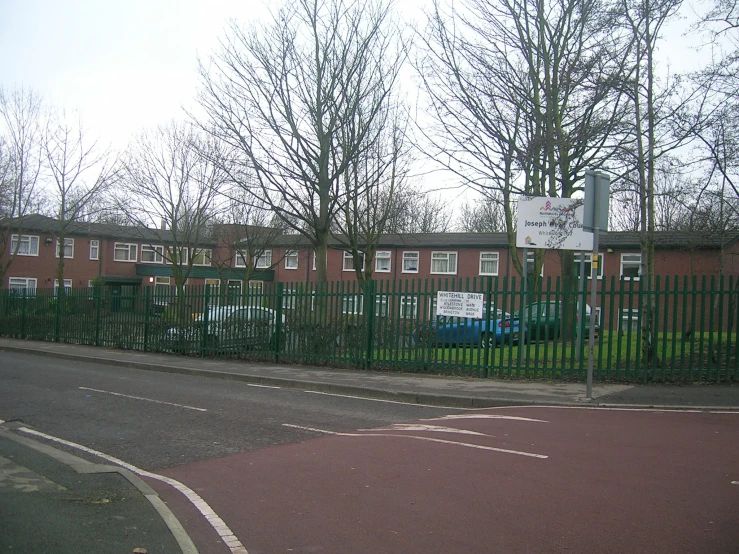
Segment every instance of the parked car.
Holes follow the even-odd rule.
[[[273,348],[276,342],[277,320],[277,314],[274,310],[258,306],[227,306],[212,307],[205,313],[198,315],[190,325],[170,328],[167,332],[167,338],[180,344],[186,344],[197,349],[202,345],[203,331],[207,333],[205,337],[205,347],[209,349],[242,350],[251,348],[264,349]],[[287,332],[285,316],[282,315],[283,332]]]
[[[522,318],[525,322],[526,340],[544,340],[560,338],[562,329],[563,303],[558,301],[543,301],[533,303],[526,306],[520,311],[515,313],[514,317]],[[585,338],[589,336],[588,327],[590,319],[591,307],[585,304]],[[575,312],[572,316],[575,322],[579,321],[580,310],[579,305],[574,308]],[[595,335],[598,336],[600,328],[599,324],[596,320]],[[575,326],[576,333],[580,326]]]
[[[507,343],[518,344],[519,334],[519,320],[507,313],[500,310],[493,310],[494,317],[489,320],[483,320],[446,316],[437,316],[433,322],[414,331],[413,338],[416,344],[448,346],[460,345],[483,346],[487,342],[491,348]]]

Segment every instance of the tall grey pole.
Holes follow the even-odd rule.
[[[599,229],[597,221],[594,230],[594,237],[593,256],[591,260],[591,299],[590,308],[591,306],[589,337],[589,352],[586,394],[587,399],[592,399],[593,376],[594,362],[594,352],[596,312],[597,286],[597,278],[598,268],[600,265],[600,261],[598,253],[599,249]],[[594,262],[597,258],[597,264]]]

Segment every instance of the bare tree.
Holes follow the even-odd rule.
[[[363,287],[363,282],[372,278],[377,247],[406,185],[410,159],[406,137],[407,122],[399,111],[390,117],[390,124],[386,124],[385,117],[381,122],[383,126],[376,135],[376,142],[364,152],[361,157],[351,162],[342,177],[345,189],[344,202],[341,210],[343,217],[336,218],[336,227],[339,232],[334,237],[351,252],[358,281]]]
[[[585,168],[601,166],[613,152],[613,137],[623,115],[622,95],[617,86],[629,46],[610,24],[610,3],[599,0],[575,2],[563,0],[467,0],[449,15],[437,1],[429,18],[429,31],[424,39],[427,55],[418,65],[436,125],[427,135],[432,155],[474,189],[498,191],[502,196],[509,245],[515,249],[515,226],[511,207],[520,195],[569,197],[580,188]],[[562,258],[562,275],[572,275],[572,253]],[[537,272],[542,264],[544,251],[536,251]],[[514,256],[514,268],[522,275],[524,265]]]
[[[118,208],[142,229],[142,239],[149,242],[150,253],[157,261],[169,263],[178,297],[178,315],[182,316],[184,286],[197,259],[208,259],[208,247],[213,241],[210,224],[220,211],[221,189],[229,180],[218,160],[220,150],[212,138],[203,136],[190,124],[173,122],[141,134],[130,146],[125,159],[125,179],[118,202]]]
[[[493,192],[472,203],[466,203],[462,206],[460,215],[458,218],[458,226],[461,231],[471,233],[481,233],[506,232],[505,213],[502,201],[500,199],[501,194]]]
[[[64,292],[64,271],[67,247],[68,235],[79,229],[85,216],[89,214],[93,206],[110,186],[116,182],[119,176],[117,162],[107,150],[98,149],[97,141],[87,139],[83,124],[78,117],[68,117],[64,111],[50,120],[44,135],[43,150],[47,170],[51,181],[50,203],[49,207],[58,223],[56,253],[58,260],[56,274],[59,295]]]
[[[392,208],[385,227],[385,233],[442,233],[452,230],[453,212],[450,202],[446,199],[421,190],[416,186],[407,185],[401,189],[396,190]]]
[[[220,51],[199,68],[203,86],[199,99],[210,121],[208,128],[242,155],[255,174],[260,197],[290,227],[307,238],[316,252],[317,280],[327,280],[326,255],[331,226],[345,199],[341,176],[373,144],[380,129],[377,120],[383,115],[403,59],[402,34],[392,19],[389,5],[385,0],[335,1],[300,0],[285,5],[274,17],[270,25],[245,30],[232,23]]]
[[[213,259],[213,264],[218,269],[222,286],[222,297],[226,292],[225,287],[232,270],[238,268],[241,273],[242,291],[248,291],[249,282],[257,271],[258,260],[265,260],[268,249],[270,253],[270,266],[261,269],[268,269],[273,267],[280,261],[271,255],[276,239],[284,233],[284,223],[272,213],[267,206],[255,203],[255,195],[244,193],[243,187],[248,180],[241,180],[241,185],[231,186],[225,191],[226,203],[223,211],[217,218],[214,236],[224,248],[228,249],[228,256],[217,257]]]
[[[4,276],[20,250],[29,246],[19,240],[24,228],[24,217],[39,209],[42,197],[39,184],[43,162],[42,143],[44,113],[41,99],[33,90],[23,89],[15,89],[10,91],[0,88],[0,170],[2,174],[2,189],[0,189],[0,221],[0,260],[0,281],[4,280]],[[19,236],[18,240],[13,241],[11,236]]]

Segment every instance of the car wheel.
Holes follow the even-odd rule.
[[[481,344],[484,346],[488,346],[492,349],[496,348],[499,342],[493,333],[483,333]]]

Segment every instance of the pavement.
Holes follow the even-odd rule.
[[[13,425],[0,423],[0,553],[8,552],[69,554],[83,552],[110,553],[144,552],[148,554],[181,552],[191,554],[197,551],[178,522],[152,489],[138,477],[122,468],[91,463],[13,432]],[[591,399],[585,398],[585,383],[481,379],[336,369],[308,366],[207,359],[57,343],[0,338],[0,351],[39,355],[80,362],[98,363],[139,369],[241,381],[251,383],[402,402],[464,408],[523,405],[544,405],[739,411],[739,384],[634,385],[594,383]]]

